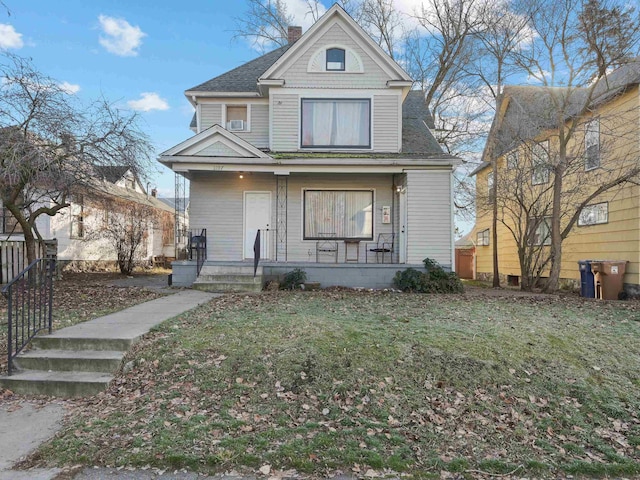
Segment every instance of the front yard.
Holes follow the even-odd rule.
[[[149,335],[130,355],[128,366],[106,393],[77,403],[67,428],[30,460],[33,465],[64,465],[151,466],[218,472],[234,469],[271,474],[292,469],[302,474],[327,475],[337,471],[368,477],[387,471],[440,476],[442,472],[464,472],[466,476],[513,473],[519,476],[600,475],[640,475],[640,304],[628,302],[602,303],[570,298],[459,296],[333,291],[226,296],[165,324]]]

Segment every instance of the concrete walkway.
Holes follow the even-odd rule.
[[[134,343],[155,326],[169,319],[186,312],[220,295],[193,290],[181,290],[176,293],[137,305],[115,313],[56,331],[51,335],[41,336],[55,341],[82,340],[121,341],[126,344]],[[17,462],[33,451],[42,443],[54,435],[60,428],[64,411],[61,405],[52,403],[39,408],[25,401],[17,402],[13,401],[0,406],[0,480],[11,479],[53,479],[61,472],[57,469],[47,470],[14,471],[10,468]],[[8,378],[19,377],[19,374]]]

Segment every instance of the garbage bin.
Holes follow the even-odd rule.
[[[595,290],[594,275],[591,269],[591,264],[592,260],[582,260],[578,261],[580,272],[581,282],[580,293],[581,297],[590,298],[595,298]]]
[[[617,300],[620,294],[623,290],[623,280],[627,261],[591,261],[591,269],[594,275],[595,293],[595,298],[607,300]]]

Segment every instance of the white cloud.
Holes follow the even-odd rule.
[[[77,84],[72,84],[66,81],[58,85],[65,92],[70,95],[75,94],[80,90],[80,86]]]
[[[0,24],[0,49],[18,49],[23,47],[24,43],[22,39],[22,34],[18,33],[12,25],[8,24]]]
[[[132,100],[127,102],[128,106],[134,110],[142,111],[146,112],[154,110],[168,110],[170,107],[166,100],[160,97],[157,93],[153,92],[145,92],[141,94],[141,98],[137,100]]]
[[[142,40],[146,35],[139,27],[130,25],[126,20],[102,15],[99,16],[100,27],[105,35],[99,37],[99,42],[108,52],[121,56],[137,56]]]

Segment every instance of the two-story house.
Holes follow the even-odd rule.
[[[192,125],[195,135],[161,154],[159,161],[190,180],[190,229],[206,229],[206,262],[198,282],[207,274],[211,281],[214,267],[232,266],[237,262],[252,262],[257,234],[260,230],[260,260],[265,276],[278,275],[297,267],[306,270],[308,280],[330,285],[373,287],[390,286],[399,264],[422,266],[422,260],[428,257],[451,269],[454,262],[452,171],[459,160],[443,153],[428,128],[430,117],[422,92],[411,90],[413,82],[409,75],[367,35],[339,5],[332,6],[303,36],[300,27],[289,27],[289,44],[190,89],[184,93],[196,110]],[[192,262],[174,264],[174,283],[190,284],[197,276]]]
[[[593,86],[573,91],[573,102],[579,106],[584,102],[589,107],[579,115],[571,115],[571,104],[567,110],[565,134],[573,127],[572,140],[567,145],[567,168],[563,184],[561,229],[565,228],[574,215],[576,220],[563,243],[560,279],[563,284],[578,287],[581,279],[578,260],[607,260],[627,262],[623,281],[625,289],[630,295],[640,294],[640,189],[637,172],[640,165],[640,60],[636,59],[612,72]],[[541,255],[535,253],[525,261],[540,261],[540,276],[544,279],[550,266],[542,261],[548,254],[550,241],[551,189],[553,177],[547,166],[557,161],[558,143],[557,110],[551,106],[555,100],[568,92],[565,88],[551,89],[533,86],[505,87],[500,111],[496,114],[485,152],[485,160],[492,154],[497,158],[498,219],[497,238],[499,271],[504,281],[517,286],[522,280],[521,259],[518,254],[518,246],[538,248]],[[473,231],[476,248],[476,278],[490,280],[493,274],[492,249],[492,199],[490,193],[495,181],[491,162],[485,161],[473,173],[476,177],[477,206],[476,225]],[[599,192],[600,188],[635,172],[631,180]]]

